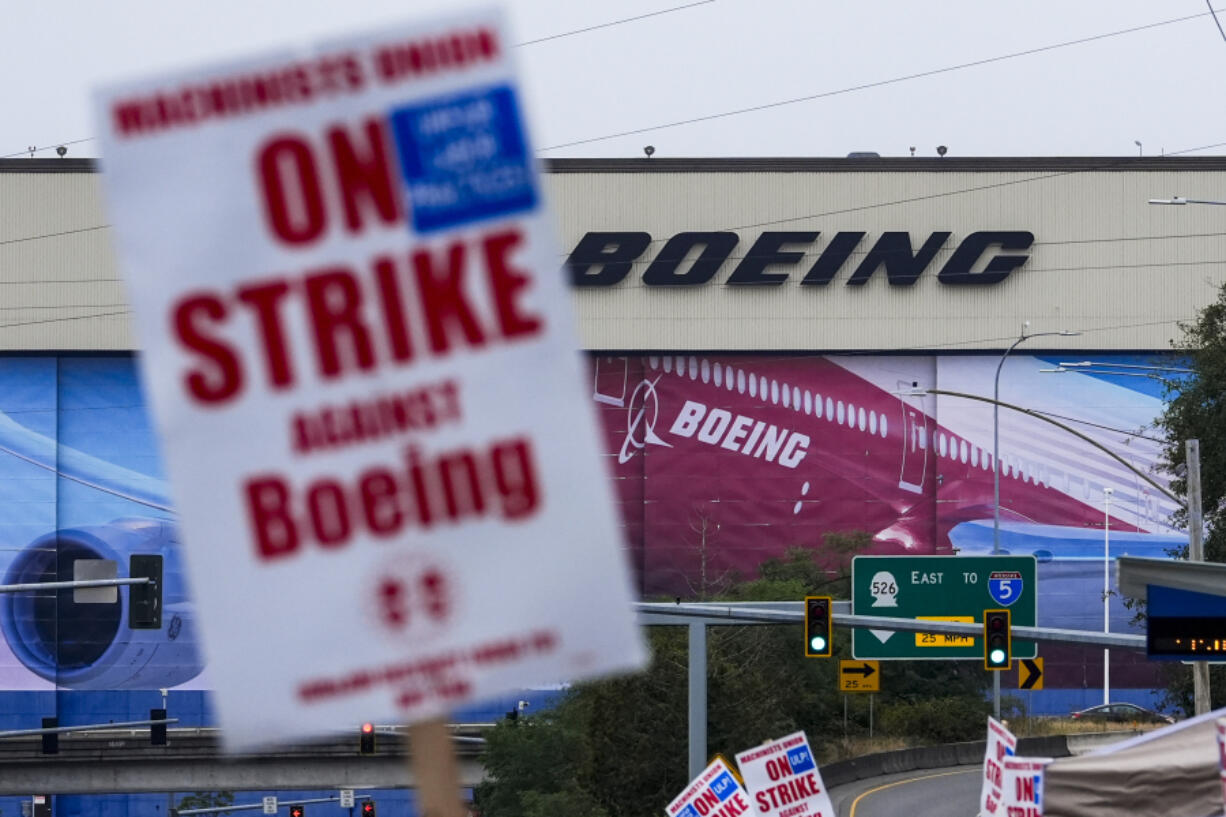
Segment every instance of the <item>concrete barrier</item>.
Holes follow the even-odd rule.
[[[827,787],[832,788],[860,780],[918,770],[977,764],[982,763],[986,748],[986,741],[972,741],[875,753],[826,765],[820,771]],[[1128,737],[1135,733],[1123,732],[1048,736],[1021,738],[1018,742],[1018,755],[1026,757],[1044,757],[1057,758],[1079,753]]]
[[[1111,744],[1142,734],[1143,730],[1075,734],[1066,736],[1068,745],[1069,753],[1073,755],[1082,755]]]

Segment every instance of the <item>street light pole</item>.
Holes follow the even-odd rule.
[[[1204,561],[1203,538],[1203,522],[1200,465],[1199,440],[1190,439],[1185,442],[1187,473],[1187,500],[1189,535],[1189,561]],[[1202,660],[1192,664],[1194,713],[1198,715],[1207,713],[1211,707],[1210,677],[1208,664]]]
[[[998,555],[1000,551],[999,539],[1000,517],[1000,471],[999,448],[999,423],[1000,379],[1003,366],[1010,353],[1023,342],[1033,338],[1047,336],[1077,336],[1080,332],[1066,330],[1028,334],[1029,320],[1022,324],[1021,334],[1003,353],[996,368],[994,383],[993,406],[993,455],[994,501],[993,555]]]
[[[1107,486],[1104,490],[1104,552],[1103,593],[1104,633],[1109,633],[1109,600],[1110,596],[1109,573],[1109,527],[1111,498],[1114,489]],[[1109,648],[1104,647],[1103,695],[1103,705],[1108,704],[1110,696],[1109,667]]]
[[[1181,206],[1189,204],[1212,205],[1226,206],[1226,201],[1192,199],[1176,196],[1169,199],[1149,199],[1148,203],[1152,205],[1174,205]]]
[[[1188,471],[1187,494],[1187,503],[1189,527],[1189,559],[1195,561],[1203,560],[1203,526],[1201,502],[1198,440],[1186,440],[1186,446]],[[1206,662],[1198,661],[1192,664],[1194,702],[1194,712],[1198,715],[1208,712],[1211,705],[1209,668]],[[1183,205],[1192,204],[1226,206],[1226,201],[1193,199],[1175,196],[1170,199],[1148,199],[1149,205]]]
[[[1073,331],[1046,332],[1027,334],[1029,320],[1022,323],[1020,335],[1002,354],[995,371],[993,401],[993,464],[994,496],[993,555],[999,555],[1000,499],[999,419],[1000,379],[1003,366],[1010,353],[1019,345],[1032,338],[1057,335],[1070,336],[1081,334]],[[994,715],[998,720],[1001,716],[1000,709],[1001,696],[1000,691],[1000,672],[993,672],[993,703]]]

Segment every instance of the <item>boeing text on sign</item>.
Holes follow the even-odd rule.
[[[461,703],[526,686],[636,668],[645,656],[630,613],[631,592],[604,473],[598,462],[592,411],[583,399],[572,321],[499,15],[477,13],[424,25],[107,89],[95,99],[106,168],[104,187],[140,340],[143,372],[155,411],[186,543],[227,744],[232,749],[339,729],[376,718],[419,720],[443,714]],[[346,645],[321,664],[319,644]]]

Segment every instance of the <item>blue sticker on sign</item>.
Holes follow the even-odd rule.
[[[700,816],[695,808],[692,804],[687,804],[675,817],[700,817]]]
[[[787,759],[794,773],[801,773],[815,768],[815,763],[811,754],[807,747],[800,747],[787,752]]]
[[[724,772],[712,781],[710,785],[711,790],[716,794],[720,801],[726,800],[736,789],[736,783],[729,772]]]
[[[391,129],[405,185],[412,224],[417,233],[427,233],[491,218],[500,217],[533,209],[539,201],[531,162],[514,92],[510,86],[498,86],[480,91],[441,98],[395,109],[390,114]]]

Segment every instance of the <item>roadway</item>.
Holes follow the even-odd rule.
[[[833,788],[830,792],[838,817],[974,817],[977,813],[981,786],[982,764],[949,768],[921,770],[873,778]]]

